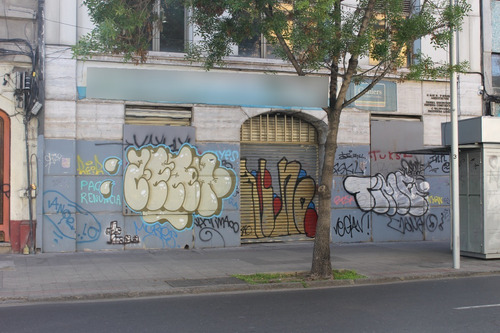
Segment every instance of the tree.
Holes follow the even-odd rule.
[[[95,27],[91,32],[79,39],[77,43],[72,49],[74,56],[85,59],[90,58],[96,53],[107,53],[123,55],[125,61],[131,60],[137,63],[146,61],[147,55],[155,28],[160,26],[160,17],[156,15],[154,10],[155,0],[112,0],[108,1],[92,0],[84,0],[82,4],[87,7],[90,18]]]
[[[465,0],[458,0],[456,5],[450,6],[447,0],[215,0],[189,0],[185,3],[192,8],[192,21],[198,26],[197,31],[202,41],[190,46],[188,53],[189,59],[203,61],[207,69],[224,64],[225,57],[231,55],[233,46],[252,36],[264,36],[267,42],[273,45],[276,55],[290,62],[298,75],[302,76],[322,72],[329,76],[329,106],[324,108],[327,115],[328,125],[320,183],[318,190],[319,198],[318,221],[314,246],[311,274],[312,278],[332,278],[330,251],[330,206],[337,139],[341,114],[343,109],[365,94],[388,74],[401,80],[443,77],[454,71],[461,71],[466,64],[460,64],[452,68],[446,64],[437,64],[429,57],[414,49],[415,41],[428,36],[436,49],[446,49],[454,29],[458,30],[470,7]],[[104,19],[91,10],[91,15],[98,27],[76,47],[75,54],[88,54],[92,51],[106,51],[123,52],[126,59],[138,58],[143,62],[148,49],[130,41],[130,33],[146,33],[145,41],[150,37],[151,29],[120,30],[120,16],[116,14]],[[129,4],[136,1],[118,0],[103,1],[85,0],[85,4],[91,8],[117,3],[125,8],[130,7],[134,12],[139,10]],[[349,84],[367,82],[366,87],[356,95],[348,97]],[[369,56],[373,65],[367,68],[359,68],[359,59]],[[143,26],[137,20],[138,15],[133,15],[137,27]],[[143,0],[145,4],[155,0]],[[105,35],[118,37],[110,39]],[[146,27],[150,22],[143,21]],[[107,23],[100,27],[101,22]]]

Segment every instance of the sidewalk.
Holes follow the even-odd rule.
[[[231,291],[258,290],[284,288],[304,288],[300,283],[249,285],[231,276],[233,274],[248,274],[260,272],[287,272],[306,271],[310,270],[313,242],[297,242],[242,245],[235,248],[180,250],[132,250],[128,251],[23,255],[19,254],[0,255],[0,302],[117,298]],[[308,286],[315,287],[354,284],[384,283],[405,280],[467,276],[479,274],[500,274],[500,260],[485,260],[461,257],[461,269],[452,269],[453,261],[449,242],[429,242],[368,243],[332,245],[332,261],[334,269],[353,269],[369,278],[355,281],[313,281]]]

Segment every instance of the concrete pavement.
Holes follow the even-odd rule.
[[[301,283],[289,283],[258,285],[249,285],[231,276],[237,274],[309,271],[311,263],[313,242],[304,242],[249,244],[234,248],[178,250],[134,250],[115,252],[59,253],[46,253],[33,255],[11,254],[0,255],[0,302],[37,301],[134,297],[229,291],[237,291],[285,288],[303,288]],[[334,269],[353,269],[369,278],[353,281],[318,281],[308,282],[309,287],[395,282],[405,280],[468,276],[480,274],[500,274],[500,260],[485,260],[461,257],[461,269],[452,269],[453,260],[449,242],[416,242],[336,244],[332,245],[332,261]]]

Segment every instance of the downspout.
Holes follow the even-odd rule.
[[[24,119],[25,133],[26,153],[27,185],[26,192],[28,200],[29,228],[30,226],[29,239],[29,245],[30,253],[33,254],[35,253],[35,245],[33,225],[33,215],[32,208],[33,200],[32,193],[33,187],[31,183],[31,172],[29,148],[29,130],[30,114],[30,110],[28,110],[28,103],[25,103],[25,114]]]

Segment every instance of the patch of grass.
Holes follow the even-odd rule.
[[[243,275],[238,274],[233,276],[246,282],[250,284],[264,284],[270,283],[293,282],[300,282],[304,280],[305,274],[299,273],[255,273],[257,274]]]
[[[356,271],[352,270],[333,270],[334,278],[336,280],[341,280],[350,279],[352,280],[357,279],[361,279],[366,278],[366,276],[359,274]]]
[[[307,287],[307,281],[311,281],[311,279],[308,272],[296,272],[292,273],[259,273],[246,275],[238,274],[233,276],[246,282],[250,284],[265,284],[272,283],[293,282],[297,282],[301,283],[305,287]],[[367,278],[364,276],[359,274],[353,270],[333,270],[334,280],[358,279]]]

